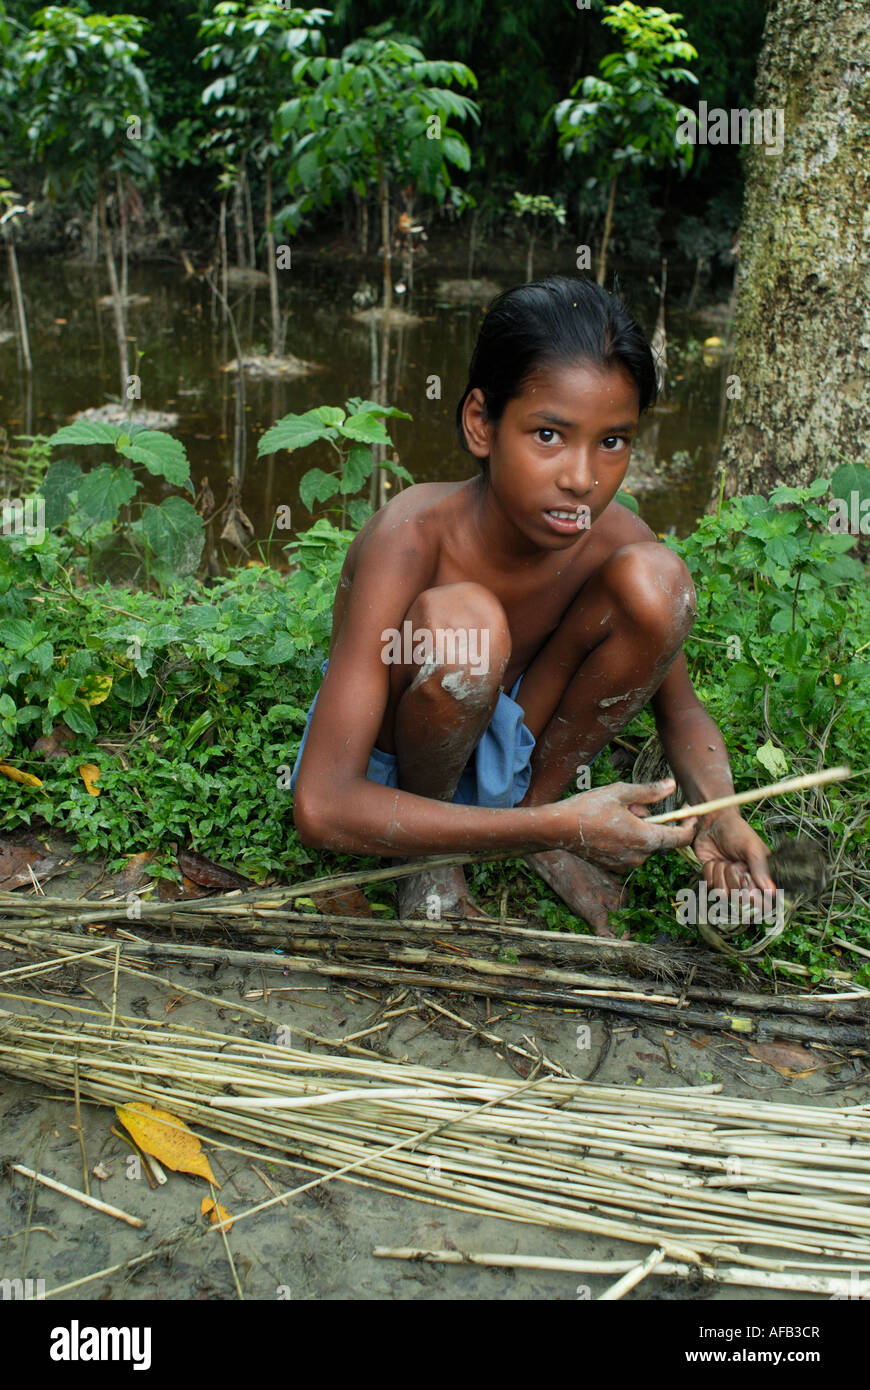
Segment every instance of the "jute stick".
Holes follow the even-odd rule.
[[[141,1228],[145,1226],[146,1222],[98,1199],[71,1188],[62,1183],[19,1164],[14,1164],[13,1170],[85,1205],[121,1220],[134,1227]]]
[[[749,1269],[732,1266],[696,1266],[662,1260],[648,1269],[649,1273],[667,1277],[701,1278],[711,1282],[807,1293],[835,1295],[839,1297],[865,1298],[870,1290],[870,1282],[859,1278],[866,1265],[831,1267],[830,1272],[810,1275],[784,1270]],[[508,1268],[557,1270],[573,1273],[607,1274],[634,1270],[637,1266],[634,1260],[597,1261],[554,1257],[462,1252],[450,1250],[424,1250],[416,1248],[376,1247],[373,1251],[374,1257],[452,1264],[472,1264]]]
[[[664,1250],[657,1248],[651,1252],[643,1262],[636,1265],[601,1294],[598,1301],[617,1301],[644,1279],[652,1270],[664,1260]]]
[[[852,776],[851,767],[845,765],[784,780],[745,792],[733,794],[690,806],[684,806],[676,810],[645,818],[647,824],[659,824],[706,814],[711,812],[758,801],[770,796],[776,796],[836,781],[846,780]]]

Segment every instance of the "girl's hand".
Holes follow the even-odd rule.
[[[639,784],[617,783],[578,794],[558,804],[572,820],[566,820],[570,838],[564,845],[583,858],[609,868],[626,870],[642,864],[652,853],[690,844],[697,833],[697,817],[672,825],[645,825],[646,806],[662,800],[675,790],[675,780],[668,779],[657,783]]]
[[[768,870],[768,849],[758,835],[742,818],[734,807],[705,824],[698,834],[692,847],[703,867],[703,874],[709,889],[748,889],[753,903],[757,900],[757,890],[775,890],[776,886]]]

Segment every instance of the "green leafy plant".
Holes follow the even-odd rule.
[[[478,107],[470,98],[449,89],[455,84],[477,88],[474,73],[462,63],[427,60],[417,44],[389,36],[361,38],[346,46],[339,58],[301,57],[292,68],[292,78],[299,90],[280,109],[277,125],[294,140],[288,186],[295,199],[281,210],[279,218],[294,232],[309,211],[347,196],[353,188],[362,196],[370,185],[377,186],[383,262],[383,304],[388,310],[392,297],[390,203],[393,183],[411,184],[443,205],[452,184],[450,166],[468,171],[471,153],[463,136],[447,123],[450,119],[479,121]]]
[[[114,547],[119,537],[131,545],[149,573],[163,586],[175,578],[196,571],[205,538],[202,522],[190,501],[173,494],[158,504],[144,503],[136,519],[128,520],[129,505],[142,485],[125,463],[102,463],[85,474],[74,460],[63,458],[49,465],[39,489],[45,501],[45,525],[50,529],[64,525],[69,538],[80,545],[91,565],[96,555]],[[189,465],[183,443],[168,434],[131,425],[128,430],[103,422],[78,421],[59,430],[46,441],[50,447],[77,445],[112,446],[116,455],[143,466],[149,474],[192,492]]]
[[[324,519],[290,547],[295,564],[290,576],[261,565],[246,567],[205,589],[192,577],[177,581],[165,595],[101,585],[78,586],[63,563],[65,541],[49,530],[38,546],[26,546],[0,536],[0,762],[36,780],[28,786],[0,770],[0,833],[38,820],[74,835],[82,851],[105,853],[116,868],[124,855],[145,850],[167,852],[170,844],[186,844],[254,876],[312,860],[292,834],[287,778],[330,640],[332,603],[350,532],[339,533]],[[48,759],[33,743],[39,735],[64,736],[60,755]],[[99,767],[98,796],[88,793],[79,769],[88,762]]]
[[[203,149],[217,151],[226,176],[237,186],[236,206],[240,205],[248,160],[264,170],[265,199],[263,217],[267,272],[269,276],[272,329],[271,352],[279,357],[284,351],[284,327],[280,313],[272,209],[274,164],[282,155],[283,131],[272,132],[274,114],[287,89],[289,66],[306,46],[316,50],[323,44],[318,30],[330,13],[323,9],[306,10],[268,1],[242,4],[237,0],[223,0],[200,22],[199,39],[207,41],[196,61],[213,76],[200,100],[212,112],[217,123],[203,140]]]
[[[531,281],[533,277],[534,249],[539,219],[553,219],[561,226],[565,226],[565,208],[562,203],[558,203],[546,195],[531,195],[515,192],[508,205],[511,211],[519,218],[530,217],[530,223],[527,235],[528,243],[527,247],[526,280]]]
[[[683,108],[664,92],[667,82],[698,83],[695,74],[678,64],[697,58],[697,51],[687,40],[687,33],[672,22],[681,16],[626,1],[605,7],[602,23],[622,36],[622,51],[606,55],[599,64],[599,75],[588,75],[575,84],[569,97],[556,105],[552,114],[566,159],[578,154],[593,159],[594,172],[589,176],[588,184],[608,183],[609,191],[598,265],[598,284],[604,284],[617,185],[622,172],[674,166],[684,172],[692,165],[693,145],[676,146],[676,127]]]
[[[345,407],[320,406],[301,414],[288,414],[264,434],[258,444],[258,455],[262,456],[282,450],[292,451],[322,442],[327,442],[336,455],[337,467],[331,473],[319,467],[310,468],[303,476],[299,484],[300,498],[310,511],[317,502],[322,503],[340,495],[341,505],[326,509],[340,516],[343,527],[348,516],[354,526],[361,526],[373,512],[370,504],[362,498],[351,496],[366,486],[374,467],[373,445],[387,446],[392,443],[383,422],[385,418],[412,419],[406,412],[355,397],[348,400]],[[413,483],[412,475],[398,462],[385,458],[380,466],[406,482]]]
[[[55,194],[68,191],[93,200],[100,227],[109,280],[119,358],[121,397],[125,398],[128,386],[126,299],[126,219],[122,212],[127,196],[126,184],[151,182],[155,173],[150,150],[152,132],[151,93],[140,63],[145,54],[139,42],[148,27],[145,20],[133,15],[80,14],[77,9],[50,5],[38,11],[19,55],[21,83],[27,110],[26,125],[30,156],[44,168],[46,191]],[[108,189],[114,190],[121,243],[121,276],[119,282],[107,217]]]

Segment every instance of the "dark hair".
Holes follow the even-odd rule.
[[[483,391],[488,421],[497,425],[509,401],[521,394],[524,382],[537,368],[578,361],[608,369],[621,365],[636,382],[641,413],[655,401],[657,392],[653,355],[644,334],[621,300],[590,280],[554,276],[515,287],[496,296],[487,310],[470,362],[468,383],[455,413],[460,447],[469,452],[462,425],[462,410],[469,394],[476,386]]]

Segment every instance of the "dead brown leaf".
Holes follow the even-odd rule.
[[[371,918],[374,914],[371,906],[361,889],[352,887],[309,894],[319,913],[326,915],[330,914]]]
[[[17,845],[10,842],[0,841],[0,890],[13,891],[22,886],[32,886],[32,879],[28,869],[29,865],[38,881],[43,882],[64,870],[65,862],[60,856],[46,855],[43,849],[37,845]]]
[[[781,1075],[790,1079],[804,1077],[819,1069],[822,1063],[814,1063],[811,1055],[802,1046],[785,1043],[767,1043],[765,1044],[753,1044],[748,1047],[749,1054],[757,1060],[771,1067]]]
[[[156,857],[154,851],[144,851],[128,856],[124,869],[110,880],[110,885],[117,894],[122,894],[135,890],[148,876],[150,865]]]
[[[253,881],[231,870],[226,869],[192,850],[180,850],[177,856],[178,865],[184,875],[195,884],[211,890],[226,891],[247,888],[253,888],[257,886]]]
[[[67,756],[67,746],[75,737],[75,732],[62,722],[52,728],[49,734],[41,736],[33,745],[31,751],[47,760],[62,758]]]

